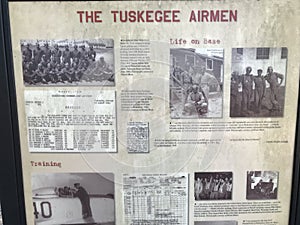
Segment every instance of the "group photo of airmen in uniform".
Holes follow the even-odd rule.
[[[59,85],[88,85],[111,86],[115,86],[114,61],[114,44],[112,39],[101,39],[97,40],[25,40],[21,41],[23,79],[26,86]]]
[[[218,173],[218,172],[209,173],[203,172],[205,173],[195,173],[194,188],[194,197],[196,201],[205,200],[231,200],[232,198],[233,182],[232,176],[232,172],[222,172]]]
[[[281,57],[279,53],[271,55],[272,50],[268,50],[270,55],[268,59],[257,59],[254,61],[241,61],[239,66],[236,61],[231,75],[230,100],[230,117],[282,117],[284,109],[285,83],[286,59]],[[255,57],[253,54],[247,57]],[[278,60],[278,64],[274,63]],[[247,49],[243,51],[247,52]]]
[[[278,175],[280,174],[276,171],[248,171],[247,174],[247,186],[246,199],[251,200],[260,200],[277,199],[278,187]]]
[[[222,93],[223,81],[223,49],[193,49],[178,48],[174,49],[170,49],[170,58],[171,62],[170,69],[170,106],[171,118],[218,118],[222,117],[223,91]]]

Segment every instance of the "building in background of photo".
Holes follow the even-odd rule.
[[[186,62],[189,62],[190,64],[197,71],[198,69],[199,71],[201,66],[204,66],[207,73],[211,75],[213,75],[216,80],[212,79],[210,81],[209,86],[209,90],[210,92],[217,91],[219,87],[219,85],[223,83],[223,61],[224,59],[218,55],[214,55],[202,54],[198,52],[197,53],[197,49],[189,48],[177,48],[175,49],[170,49],[170,66],[172,67],[176,66],[181,68],[185,68],[186,66]]]
[[[223,95],[222,91],[223,87],[223,49],[208,49],[178,48],[170,49],[170,98],[171,118],[218,118],[222,117]],[[189,96],[195,87],[199,89],[195,93],[195,95],[202,95],[205,103],[204,107],[200,107],[196,104],[195,110],[193,108],[193,103],[189,104]],[[198,102],[196,100],[192,102]]]
[[[252,66],[252,73],[257,76],[257,69],[263,69],[263,75],[265,75],[268,67],[272,66],[275,71],[282,74],[286,74],[286,66],[287,62],[288,52],[287,48],[284,47],[280,48],[232,48],[232,66],[231,70],[232,72],[236,71],[239,74],[244,74],[247,66]],[[283,81],[282,86],[286,85]]]

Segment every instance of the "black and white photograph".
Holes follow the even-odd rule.
[[[224,50],[219,48],[212,49],[192,48],[174,48],[170,50],[170,115],[172,119],[221,118],[223,109],[223,88],[224,54]]]
[[[247,174],[247,188],[246,199],[251,200],[262,200],[277,199],[278,187],[278,175],[280,174],[276,171],[248,171]]]
[[[76,40],[61,39],[63,40],[21,40],[23,79],[25,86],[82,86],[86,85],[99,86],[115,86],[114,53],[114,43],[113,39]]]
[[[194,225],[238,225],[238,222],[236,221],[196,221],[195,220]]]
[[[114,175],[111,173],[32,173],[32,189],[34,216],[36,225],[42,225],[73,224],[114,225],[115,223],[115,211],[114,188]]]
[[[232,66],[230,100],[230,117],[283,117],[284,112],[285,92],[286,74],[288,49],[284,47],[280,48],[236,48],[232,49]]]
[[[195,201],[208,200],[231,200],[232,198],[233,182],[233,176],[232,172],[198,172],[199,173],[195,173],[194,180],[194,197]]]

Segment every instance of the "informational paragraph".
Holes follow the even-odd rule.
[[[194,216],[197,217],[224,217],[239,216],[245,214],[251,214],[280,213],[281,211],[281,203],[278,201],[273,202],[271,201],[267,201],[263,202],[245,202],[223,203],[202,203],[204,202],[199,203],[195,203],[194,208]]]
[[[188,224],[188,174],[184,173],[177,173],[175,174],[139,174],[141,175],[127,174],[123,175],[124,209],[126,225],[157,224],[171,224],[184,225]]]
[[[274,219],[261,219],[259,220],[243,220],[243,221],[242,225],[278,225],[279,223],[275,221],[272,220]]]
[[[88,151],[99,152],[116,152],[116,124],[115,101],[115,91],[41,91],[29,90],[25,92],[26,118],[27,124],[28,146],[30,152],[84,152]]]
[[[121,75],[130,75],[146,73],[152,73],[153,71],[150,64],[151,60],[150,55],[150,42],[149,40],[137,39],[132,39],[130,40],[126,39],[122,39],[120,43],[120,49],[121,71]]]
[[[259,132],[264,131],[268,129],[280,129],[281,127],[279,121],[259,121],[255,120],[257,121],[239,121],[227,122],[223,121],[203,122],[194,122],[196,121],[188,122],[172,122],[169,126],[170,132],[250,132]]]
[[[204,139],[155,139],[154,142],[154,146],[157,147],[175,147],[181,145],[208,145],[215,144],[219,144],[223,141],[220,139],[208,139],[202,138]]]
[[[149,123],[145,122],[129,122],[127,128],[127,151],[130,153],[148,153],[149,151]]]
[[[124,111],[153,111],[152,103],[153,99],[153,94],[151,91],[147,90],[122,90],[121,93],[121,110]]]

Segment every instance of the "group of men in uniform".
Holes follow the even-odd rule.
[[[195,200],[214,200],[231,199],[232,197],[232,179],[231,177],[227,177],[215,176],[216,177],[211,176],[210,178],[208,177],[200,178],[198,177],[195,182],[194,187],[195,196]]]
[[[53,48],[50,48],[48,43],[45,43],[43,48],[41,48],[39,43],[37,43],[34,49],[31,49],[29,42],[22,51],[23,61],[23,73],[25,82],[32,85],[39,83],[47,84],[48,82],[55,83],[61,82],[63,83],[67,82],[71,83],[77,81],[83,80],[90,81],[97,79],[97,76],[102,74],[93,74],[89,66],[96,60],[96,52],[91,45],[88,50],[86,50],[84,45],[81,46],[81,50],[78,50],[78,46],[74,44],[73,50],[69,50],[69,45],[65,45],[65,49],[62,51],[56,43]],[[97,65],[98,69],[106,73],[111,72],[108,65],[104,60],[104,57],[100,57],[100,60]]]
[[[231,115],[241,116],[245,116],[249,115],[250,110],[256,113],[260,113],[262,106],[262,101],[266,96],[266,81],[270,87],[270,92],[269,99],[272,105],[271,111],[282,111],[279,101],[279,89],[285,77],[281,74],[273,71],[273,69],[270,65],[267,70],[267,74],[264,76],[262,76],[262,69],[257,69],[257,76],[254,76],[251,74],[252,70],[251,66],[246,68],[246,73],[240,76],[237,72],[233,72],[231,79],[231,97],[230,108]],[[240,84],[242,89],[241,94],[242,99],[240,103],[239,93]],[[251,107],[251,103],[254,95],[254,107]]]
[[[202,88],[201,78],[205,75],[205,68],[203,65],[198,71],[189,64],[191,63],[187,62],[184,70],[176,65],[173,72],[173,77],[176,81],[183,89],[183,107],[184,105],[183,111],[183,115],[190,115],[194,113],[202,114],[207,113],[208,109],[208,96],[206,96],[205,92]]]

